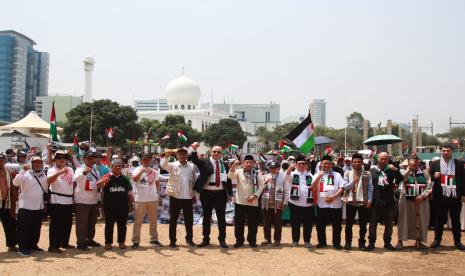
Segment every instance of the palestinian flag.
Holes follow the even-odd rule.
[[[325,148],[324,153],[323,151],[323,156],[329,156],[333,155],[334,151],[332,149],[330,145],[327,145]]]
[[[285,137],[290,140],[299,148],[302,153],[307,154],[314,148],[315,142],[314,144],[313,124],[311,118],[310,112],[307,117],[293,130]]]
[[[112,127],[108,128],[107,127],[106,132],[108,139],[112,139],[114,136],[114,134],[112,128],[110,128]]]
[[[282,152],[289,152],[291,149],[291,147],[287,145],[285,145],[281,147],[280,150]]]
[[[58,142],[57,132],[56,121],[56,117],[55,112],[54,101],[52,104],[52,108],[50,116],[50,138],[52,142]]]
[[[267,159],[261,152],[259,155],[259,160],[265,163],[266,163]]]
[[[230,143],[228,146],[229,149],[233,150],[237,150],[239,147],[240,146]]]
[[[77,134],[75,132],[73,142],[73,150],[76,154],[77,157],[81,156],[79,154],[79,147]]]
[[[181,142],[185,142],[187,141],[187,137],[185,135],[183,131],[179,131],[178,134],[178,138]]]
[[[162,136],[161,140],[169,140],[170,138],[169,132],[168,134],[166,134],[163,138]]]

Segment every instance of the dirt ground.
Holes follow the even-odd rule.
[[[317,272],[325,275],[338,274],[354,274],[375,275],[424,273],[428,275],[465,275],[465,253],[454,250],[450,231],[445,231],[443,245],[440,250],[432,250],[418,251],[413,248],[414,241],[406,243],[403,251],[391,252],[381,249],[383,227],[378,227],[378,236],[377,249],[372,252],[360,252],[357,248],[351,251],[335,250],[330,247],[326,249],[307,249],[302,246],[296,248],[290,247],[291,235],[290,227],[283,227],[283,247],[259,247],[253,250],[247,246],[235,250],[231,246],[234,242],[234,229],[229,225],[227,229],[227,239],[230,249],[222,249],[218,246],[216,226],[212,230],[212,246],[200,249],[187,247],[184,240],[184,225],[178,225],[178,249],[168,248],[168,224],[159,225],[160,241],[166,246],[159,248],[149,247],[148,224],[143,224],[141,248],[137,250],[130,249],[133,224],[129,224],[127,239],[128,250],[121,250],[105,251],[102,247],[85,252],[74,249],[67,250],[65,254],[35,253],[30,257],[22,257],[15,253],[7,253],[4,243],[3,230],[0,236],[0,275],[67,275],[71,274],[96,275],[158,274],[171,275],[307,275]],[[44,223],[39,246],[45,249],[48,247],[48,223]],[[96,241],[103,243],[103,223],[98,223]],[[194,226],[194,242],[201,242],[201,226]],[[259,228],[258,242],[263,241],[263,230]],[[312,244],[316,245],[316,232],[313,228],[312,237]],[[70,244],[75,244],[74,225]],[[328,244],[331,240],[331,229],[328,225]],[[354,241],[358,236],[357,226],[354,226]],[[434,234],[430,231],[428,235],[428,245]],[[395,242],[397,237],[395,228],[393,238]]]

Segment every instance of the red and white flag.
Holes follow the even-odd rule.
[[[167,134],[163,137],[162,136],[161,140],[166,140],[170,139],[170,137],[169,133]]]

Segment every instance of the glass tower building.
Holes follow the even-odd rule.
[[[34,110],[34,101],[37,96],[44,96],[48,94],[48,77],[49,57],[48,53],[36,51],[33,47],[36,43],[31,39],[26,36],[15,31],[0,31],[0,121],[17,121],[26,115],[29,111]]]

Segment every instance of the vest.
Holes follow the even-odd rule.
[[[342,200],[348,204],[357,205],[368,205],[368,186],[369,180],[371,176],[370,172],[363,170],[360,178],[358,183],[354,183],[353,187],[350,189],[345,191]],[[351,182],[354,180],[354,176],[355,172],[353,169],[352,171],[348,172],[348,181]]]

